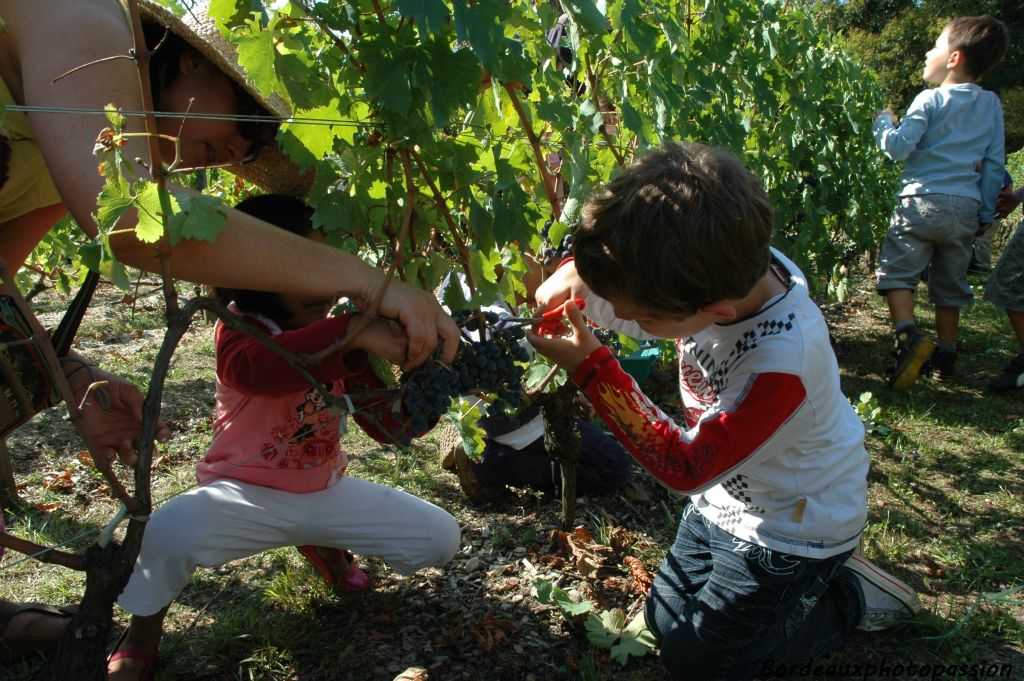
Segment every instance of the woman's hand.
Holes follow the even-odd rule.
[[[403,326],[408,339],[405,357],[400,360],[403,370],[408,370],[423,363],[432,355],[439,342],[442,344],[442,360],[448,364],[454,358],[460,342],[460,330],[432,294],[397,280],[393,280],[389,284],[381,303],[379,312],[382,316],[398,320]],[[372,354],[383,356],[373,350]]]
[[[136,444],[140,435],[144,397],[135,385],[123,378],[94,367],[83,369],[75,363],[69,370],[72,391],[77,407],[91,384],[98,381],[106,381],[103,389],[108,397],[107,409],[102,409],[100,397],[93,391],[82,406],[82,415],[73,423],[97,462],[101,461],[108,465],[117,457],[125,465],[134,464],[137,456]],[[156,437],[159,442],[167,441],[171,433],[166,423],[158,419]]]
[[[349,322],[349,330],[359,329],[348,344],[351,349],[361,349],[371,355],[382,358],[393,364],[399,365],[406,360],[408,340],[406,335],[396,323],[382,318],[368,319],[362,315],[355,314]]]
[[[534,296],[538,306],[538,314],[556,308],[572,298],[579,297],[585,297],[589,292],[589,288],[578,275],[574,260],[561,266],[545,281],[537,289]]]
[[[572,335],[568,337],[555,337],[541,336],[531,333],[527,333],[527,338],[537,351],[549,358],[571,374],[583,361],[591,353],[601,347],[601,343],[590,330],[580,310],[572,301],[564,303],[564,310],[572,329]]]

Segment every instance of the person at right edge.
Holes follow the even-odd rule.
[[[925,57],[924,80],[939,86],[919,93],[900,122],[889,109],[877,113],[873,127],[875,139],[887,157],[903,162],[897,206],[881,248],[876,290],[886,298],[895,333],[895,360],[888,379],[889,388],[900,390],[911,386],[923,371],[944,379],[954,377],[960,309],[974,302],[967,276],[974,240],[992,226],[996,199],[1004,176],[1004,126],[999,96],[978,86],[977,81],[1003,58],[1009,46],[1009,34],[1005,24],[988,15],[955,18],[944,28]],[[927,268],[929,298],[935,307],[936,344],[923,336],[916,325],[913,293]]]
[[[527,336],[536,349],[565,369],[627,451],[663,484],[692,496],[646,600],[646,622],[660,645],[662,661],[676,679],[741,681],[772,675],[828,652],[853,629],[878,630],[909,619],[921,606],[913,590],[857,552],[866,519],[868,457],[862,423],[841,390],[839,371],[823,316],[809,296],[806,278],[792,261],[770,247],[774,212],[761,182],[730,153],[697,144],[666,143],[623,172],[588,203],[574,242],[574,255],[537,289],[536,298],[543,311],[564,304],[572,330],[571,338]],[[684,422],[676,425],[644,393],[588,327],[572,298],[583,297],[590,321],[637,338],[676,338]]]

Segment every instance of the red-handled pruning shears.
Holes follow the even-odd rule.
[[[517,326],[533,325],[533,333],[544,336],[562,335],[568,330],[563,320],[565,303],[536,317],[517,317],[502,319],[502,326]],[[585,308],[585,302],[583,298],[578,297],[565,302],[573,302],[581,310]]]

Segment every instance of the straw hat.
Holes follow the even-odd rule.
[[[284,119],[292,115],[291,105],[277,94],[264,95],[248,79],[237,59],[237,51],[203,11],[200,17],[190,12],[181,19],[168,9],[152,0],[139,0],[139,11],[144,22],[155,23],[168,29],[182,39],[252,96],[255,101],[271,115]],[[311,170],[303,172],[275,143],[261,149],[257,157],[248,163],[227,167],[227,170],[255,184],[265,191],[302,198],[307,195],[312,185],[315,173]]]

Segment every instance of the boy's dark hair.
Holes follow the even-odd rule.
[[[312,219],[314,209],[303,201],[289,196],[274,194],[268,194],[245,199],[236,205],[235,209],[258,218],[294,234],[305,237],[310,236],[314,231]],[[279,323],[288,321],[293,316],[282,307],[278,293],[244,289],[216,288],[216,298],[224,304],[234,301],[241,311],[246,313],[262,315]]]
[[[1009,31],[1003,22],[987,14],[979,16],[958,17],[948,24],[947,29],[948,46],[950,51],[959,51],[964,55],[965,68],[975,79],[979,79],[996,65],[1004,56],[1008,50],[1010,39]]]
[[[746,296],[767,270],[774,212],[761,182],[730,152],[695,143],[666,142],[660,150],[652,151],[622,173],[587,203],[581,225],[574,238],[574,256],[578,274],[598,296],[625,301],[651,312],[690,316],[709,303]]]

